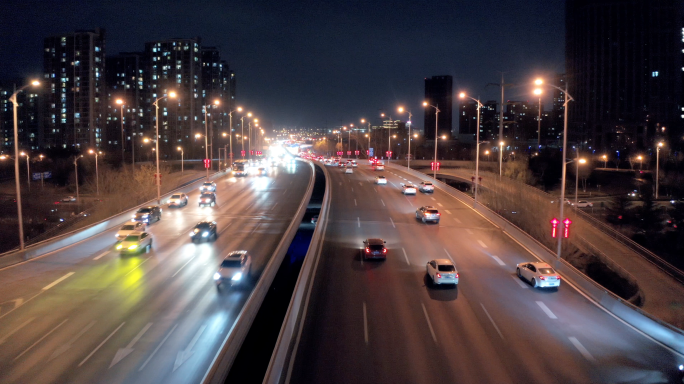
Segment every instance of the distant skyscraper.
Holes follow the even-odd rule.
[[[676,0],[567,0],[566,5],[566,68],[570,94],[575,100],[568,105],[572,124],[568,135],[571,142],[580,142],[587,147],[620,149],[628,147],[651,146],[654,136],[680,137],[684,114],[682,110],[682,70],[683,54],[681,4]]]
[[[90,147],[101,147],[105,125],[105,45],[105,30],[99,28],[91,31],[79,31],[69,34],[49,37],[44,40],[44,78],[42,84],[46,112],[43,126],[42,147],[75,147],[83,149]]]
[[[440,111],[438,115],[437,126],[438,136],[446,135],[449,139],[452,135],[452,129],[453,81],[452,76],[434,76],[431,78],[425,78],[425,101],[430,105],[438,107]],[[426,140],[435,140],[435,112],[434,108],[427,106],[424,111],[424,136]]]
[[[19,106],[17,111],[18,115],[18,138],[20,149],[38,149],[39,147],[43,113],[41,113],[42,101],[40,89],[29,87],[17,95],[17,99]],[[15,89],[29,83],[31,81],[18,79],[17,80],[4,82],[0,84],[0,151],[12,151],[14,143],[14,128],[13,105],[9,100],[10,96],[14,93]]]
[[[124,140],[126,151],[131,151],[131,142],[135,143],[140,149],[141,141],[141,136],[148,126],[149,122],[145,117],[145,83],[144,79],[146,74],[142,53],[121,53],[117,56],[106,57],[107,108],[106,118],[107,122],[106,139],[106,145],[120,153],[121,131],[122,126],[121,121],[121,105],[116,103],[117,98],[123,100],[123,114]],[[128,155],[126,160],[130,161]]]

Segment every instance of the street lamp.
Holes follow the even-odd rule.
[[[388,154],[387,152],[388,158],[388,165],[390,161],[392,156],[391,145],[391,138],[396,138],[396,135],[388,135]]]
[[[241,151],[242,157],[244,160],[244,152],[245,154],[244,145],[244,139],[245,141],[244,132],[244,114],[241,118],[241,140],[242,144]],[[252,113],[250,112],[246,114],[248,118],[252,116]]]
[[[485,155],[489,156],[488,157],[488,163],[490,160],[490,152],[491,151],[487,150],[485,151]]]
[[[608,167],[607,166],[607,155],[603,154],[605,155],[602,155],[602,159],[604,162],[604,168]]]
[[[655,194],[656,200],[658,199],[659,185],[659,153],[664,144],[663,142],[659,142],[657,145],[657,154],[656,173],[656,190]]]
[[[642,170],[642,162],[643,158],[640,154],[637,158],[639,160],[640,164],[640,170]]]
[[[564,219],[564,206],[565,194],[566,172],[567,135],[568,125],[568,106],[569,102],[575,100],[567,92],[568,85],[566,81],[566,88],[564,89],[552,84],[546,84],[546,85],[554,88],[564,93],[564,120],[563,143],[562,160],[563,158],[562,175],[560,205],[560,215],[559,219],[562,223]],[[561,255],[562,240],[563,236],[558,236],[557,249],[557,258],[560,259]],[[538,86],[539,86],[545,83],[542,79],[538,79],[533,83]]]
[[[99,154],[103,153],[101,151],[91,150],[93,149],[89,150],[89,153],[95,155],[96,163],[96,193],[99,197],[99,181],[98,164],[98,160]]]
[[[229,112],[229,129],[230,135],[229,139],[230,149],[230,161],[232,167],[233,152],[232,143],[232,134],[233,130],[232,125],[232,116],[233,112],[242,112],[242,107],[238,107],[237,109]]]
[[[79,197],[79,189],[78,176],[78,172],[77,163],[78,159],[83,157],[83,155],[79,155],[81,156],[77,156],[74,158],[75,174],[76,194],[76,200],[77,206],[80,202]]]
[[[504,143],[502,140],[499,144],[500,148],[499,149],[499,156],[500,174],[500,179],[501,181],[502,173],[502,163],[503,155],[502,157]]]
[[[159,111],[159,107],[158,102],[163,99],[168,98],[176,98],[176,93],[172,91],[167,94],[169,95],[162,96],[156,99],[153,104],[156,109],[155,123],[156,137],[155,144],[156,166],[156,174],[155,181],[157,185],[157,203],[161,205],[160,192],[161,182],[161,178],[159,160]]]
[[[423,102],[423,106],[425,107],[429,106],[435,109],[435,145],[434,158],[433,177],[436,181],[437,156],[438,132],[438,114],[440,111],[438,107],[438,106],[429,105],[427,102]]]
[[[13,105],[14,145],[15,167],[15,177],[16,197],[18,217],[18,224],[20,245],[20,249],[24,251],[24,242],[23,221],[22,214],[21,193],[20,189],[19,166],[18,131],[18,106],[17,97],[18,93],[30,86],[38,86],[41,84],[37,81],[32,81],[30,85],[25,85],[21,87],[12,94],[9,100]]]
[[[208,142],[206,139],[207,136],[208,138],[208,121],[207,117],[208,113],[208,108],[212,105],[205,105],[204,108],[205,131],[205,133],[205,158],[210,160],[210,165],[211,163],[211,159],[208,154]],[[213,104],[217,106],[220,104],[220,100],[216,99]],[[213,156],[213,133],[212,135],[212,158]],[[207,167],[207,180],[209,177],[209,167]]]
[[[207,148],[208,143],[208,139],[206,135],[204,135],[205,139],[205,155],[209,156],[208,155],[208,146]],[[206,171],[206,175],[207,181],[209,178],[209,166],[208,168],[205,164]],[[195,138],[198,139],[203,136],[199,133],[195,135]],[[208,157],[207,158],[208,160]]]
[[[30,161],[29,163],[30,158],[29,154],[25,152],[21,152],[20,155],[20,156],[24,156],[26,157],[27,167],[27,180],[28,190],[30,193],[30,179],[31,181],[30,174]]]
[[[479,148],[481,143],[479,139],[480,125],[480,117],[482,104],[479,100],[472,97],[468,96],[463,92],[458,96],[462,99],[467,98],[472,100],[477,103],[477,117],[476,132],[477,130],[476,137],[476,167],[474,185],[475,183],[474,192],[474,203],[477,204],[477,195],[479,180]]]
[[[578,182],[579,166],[580,164],[584,164],[586,163],[586,159],[582,158],[575,158],[577,159],[573,160],[576,164],[576,174],[575,195],[575,208],[577,208],[578,200]],[[563,203],[562,201],[561,204]]]
[[[541,99],[542,89],[538,88],[534,90],[534,94],[539,96],[539,105],[538,110],[539,108],[538,115],[538,143],[537,150],[538,148],[538,151],[541,146],[540,141],[541,143],[541,106],[542,108]]]
[[[124,122],[124,115],[123,117],[124,111],[124,107],[125,103],[123,99],[116,99],[116,104],[120,106],[121,114],[121,141],[122,161],[123,164],[124,158],[125,145]]]
[[[408,151],[407,168],[410,169],[410,165],[411,155],[410,151],[411,147],[411,125],[412,113],[409,111],[407,111],[409,116],[408,125]],[[403,107],[399,107],[398,109],[399,113],[403,113],[404,112],[404,108]]]
[[[181,171],[183,177],[184,167],[184,152],[182,147],[178,146],[177,149],[177,150],[181,152]]]

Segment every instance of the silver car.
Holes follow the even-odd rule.
[[[449,259],[435,259],[430,261],[426,265],[426,274],[430,278],[433,285],[450,284],[457,285],[459,281],[460,276],[454,264]]]
[[[431,182],[427,181],[422,181],[419,186],[419,190],[424,193],[433,193],[434,191],[434,186]]]
[[[439,223],[441,215],[435,207],[429,206],[424,206],[416,209],[416,219],[421,219],[423,223],[429,222]]]
[[[142,222],[130,222],[123,225],[115,235],[118,241],[122,241],[124,239],[129,235],[134,232],[140,231],[144,231],[145,224]]]
[[[116,246],[116,250],[118,250],[121,254],[128,253],[136,253],[147,252],[151,249],[152,243],[152,239],[149,233],[145,232],[133,232],[125,238]]]
[[[225,257],[220,266],[218,271],[214,274],[213,278],[219,291],[224,284],[229,284],[229,286],[234,286],[243,284],[248,281],[251,275],[251,266],[252,262],[251,257],[248,252],[244,250],[232,251]]]
[[[188,204],[188,196],[184,193],[177,193],[179,194],[174,194],[169,198],[168,203],[169,207],[174,206],[181,207],[179,206],[184,206]]]
[[[549,264],[540,262],[529,262],[527,263],[523,263],[517,264],[517,268],[516,270],[518,277],[528,281],[533,287],[546,288],[546,287],[555,288],[560,287],[561,278]]]

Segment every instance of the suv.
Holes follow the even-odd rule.
[[[419,190],[424,193],[433,193],[434,191],[434,185],[430,182],[426,181],[422,181],[419,186]]]
[[[187,205],[188,201],[188,197],[186,194],[182,193],[177,193],[179,194],[174,194],[169,198],[168,203],[169,207],[174,206],[178,206],[178,207]]]
[[[217,226],[216,222],[212,221],[202,221],[197,223],[194,228],[190,234],[191,240],[192,242],[206,240],[208,241],[211,240],[215,241],[217,237]]]
[[[213,278],[216,284],[218,290],[220,290],[223,283],[228,283],[232,286],[243,284],[248,281],[251,276],[251,257],[247,251],[241,250],[231,252],[225,257],[220,266],[218,271],[214,274]]]
[[[416,210],[416,219],[421,219],[424,224],[428,221],[431,221],[435,223],[439,223],[440,219],[440,214],[437,209],[431,206],[424,206]]]
[[[204,182],[200,188],[199,187],[200,192],[215,192],[216,190],[216,184],[213,182]]]
[[[204,192],[200,195],[199,200],[199,207],[205,206],[207,205],[214,206],[216,202],[216,197],[214,193],[212,192]]]
[[[387,252],[387,248],[385,246],[386,242],[382,239],[378,238],[369,238],[363,242],[364,244],[363,259],[376,258],[386,259]]]
[[[401,183],[402,189],[402,193],[405,195],[409,194],[416,195],[416,189],[415,185],[411,184],[410,183],[406,184]]]
[[[162,211],[159,206],[150,206],[144,207],[139,209],[132,217],[132,221],[136,222],[140,222],[149,223],[158,221],[161,219]]]

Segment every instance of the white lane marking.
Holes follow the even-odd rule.
[[[500,330],[496,324],[493,319],[488,312],[483,304],[481,302],[481,306],[492,324],[502,339],[503,340],[504,338]]]
[[[453,264],[454,262],[452,256],[450,255],[446,248],[444,248],[444,250],[448,257],[452,262]]]
[[[14,362],[18,359],[47,337],[56,330],[67,321],[68,321],[68,318],[64,320],[59,324],[42,337],[39,339],[26,349],[23,352],[13,359]]]
[[[434,342],[437,343],[437,341],[436,336],[430,321],[425,305],[421,301],[422,308],[427,322],[432,336]]]
[[[374,186],[373,188],[376,193],[377,193],[377,190]]]
[[[549,318],[553,319],[557,319],[556,315],[541,301],[536,301],[537,305],[544,311]]]
[[[390,220],[392,224],[393,228],[397,228],[396,227],[391,217],[390,216]]]
[[[480,245],[484,248],[488,248],[486,244],[480,240],[477,240]]]
[[[205,329],[207,325],[202,325],[198,331],[188,345],[186,349],[178,352],[176,359],[174,363],[173,372],[181,365],[191,357],[193,353],[192,349]]]
[[[251,235],[258,229],[261,224],[261,222],[260,222],[250,231],[249,235]]]
[[[410,265],[409,258],[408,260],[407,254],[404,248],[402,246],[402,250],[406,260],[407,264]]]
[[[51,361],[56,358],[63,353],[70,349],[73,344],[78,339],[93,326],[96,322],[93,320],[70,340],[55,350],[48,360]]]
[[[597,361],[595,359],[585,347],[581,344],[577,338],[573,337],[568,337],[568,338],[571,342],[585,358],[589,361],[593,362]]]
[[[445,210],[446,213],[451,214],[452,214],[449,210]]]
[[[522,287],[522,288],[527,289],[528,287],[521,279],[516,276],[512,276],[512,277],[516,282],[516,283]]]
[[[44,291],[45,291],[53,287],[69,277],[75,273],[76,272],[70,272],[65,275],[48,285],[41,289]]]
[[[289,188],[286,188],[284,192],[282,193],[285,194],[288,192]]]
[[[275,208],[278,204],[278,202],[276,202],[272,208],[271,209],[271,210],[275,209]]]
[[[443,204],[442,204],[438,202],[437,204],[441,207],[443,207]]]
[[[357,202],[355,198],[354,200],[355,206],[357,206]]]
[[[6,335],[1,338],[0,339],[0,345],[2,345],[8,338],[35,319],[35,317],[31,317],[33,318],[30,318],[13,330]]]
[[[172,275],[172,277],[174,277],[189,263],[196,257],[194,256],[191,257],[191,258]]]
[[[135,345],[144,334],[152,325],[154,323],[147,323],[145,327],[133,338],[125,348],[119,348],[116,353],[109,367],[110,368],[115,365],[132,352]]]
[[[178,325],[179,324],[175,324],[173,327],[167,334],[161,342],[155,349],[152,354],[148,357],[144,363],[138,370],[139,372],[142,371],[149,362],[169,337],[174,330],[175,330]]]
[[[361,218],[357,217],[357,224],[359,229],[361,225],[360,224],[360,219]]]
[[[151,256],[150,256],[139,264],[125,275],[123,276],[125,277],[132,273],[133,272],[141,266],[146,262],[151,259]]]
[[[466,229],[466,231],[467,233],[472,235],[473,233],[470,229]]]
[[[363,311],[364,331],[364,338],[366,345],[367,345],[369,341],[368,335],[367,316],[366,303],[364,300],[363,305]]]
[[[492,257],[499,265],[504,266],[505,264],[498,256],[494,256],[494,254]]]
[[[462,224],[462,221],[459,219],[455,217],[454,220],[455,221],[459,224]]]
[[[108,254],[111,250],[108,250],[100,254],[94,258],[92,259],[94,260],[98,260]]]
[[[78,364],[78,367],[82,366],[90,357],[94,354],[120,329],[125,323],[126,322],[122,322],[118,327],[93,350],[90,354],[86,356],[86,358]]]
[[[437,200],[433,197],[429,197],[434,201]]]
[[[382,202],[383,206],[387,206],[386,205],[383,200],[382,198],[381,200],[381,204]]]

